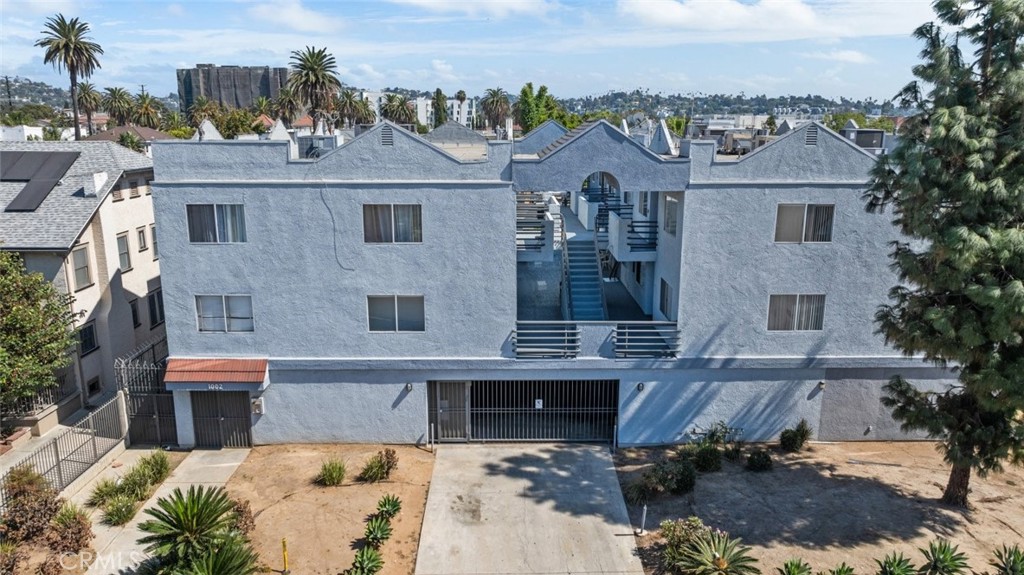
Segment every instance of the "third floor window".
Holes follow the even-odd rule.
[[[246,242],[246,228],[244,206],[240,204],[194,204],[186,206],[187,212],[189,241],[195,243],[241,243]]]
[[[364,238],[365,243],[422,243],[422,220],[421,205],[415,204],[365,204],[363,208]]]
[[[818,243],[831,242],[835,206],[820,204],[778,204],[774,241],[780,243]]]

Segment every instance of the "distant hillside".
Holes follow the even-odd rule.
[[[63,108],[70,107],[70,91],[63,88],[51,86],[45,83],[33,81],[27,78],[19,77],[9,77],[11,102],[14,108],[27,103],[42,104],[57,108]],[[177,94],[172,93],[165,97],[156,97],[166,105],[169,110],[175,111],[179,108]],[[0,77],[0,104],[5,110],[8,105],[8,87],[6,82]],[[101,90],[105,88],[101,86],[96,87]]]
[[[711,94],[692,96],[681,94],[652,94],[647,90],[637,89],[629,92],[615,91],[602,95],[559,99],[559,103],[568,111],[580,114],[605,110],[620,114],[640,109],[649,116],[688,116],[692,108],[694,115],[727,114],[764,114],[794,112],[798,110],[814,114],[822,114],[840,111],[855,111],[867,114],[892,112],[892,105],[888,102],[879,102],[872,99],[862,100],[850,100],[842,97],[838,101],[817,95],[769,97],[765,95],[753,95]]]

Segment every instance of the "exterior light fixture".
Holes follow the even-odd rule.
[[[413,386],[412,383],[407,383],[405,387],[405,389],[407,392],[411,392],[413,390]]]
[[[824,391],[826,387],[826,385],[825,381],[819,381],[817,386],[819,390]]]
[[[636,387],[636,388],[638,392],[642,392],[644,390],[645,386],[646,385],[642,382],[639,382]]]

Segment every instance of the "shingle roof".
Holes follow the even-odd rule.
[[[124,172],[152,169],[152,160],[112,142],[16,142],[0,142],[0,153],[7,151],[78,151],[80,155],[61,180],[36,210],[29,212],[0,212],[0,249],[46,249],[65,252],[72,246],[106,196]],[[25,182],[0,182],[0,211],[25,187]],[[94,196],[86,196],[84,192],[94,188],[94,173],[107,172],[107,181]]]
[[[588,123],[584,123],[572,130],[564,134],[559,138],[543,149],[538,153],[538,157],[542,158],[558,149],[574,139],[598,122],[590,122]]]
[[[445,123],[435,128],[421,137],[435,144],[481,145],[486,143],[486,138],[473,130],[457,122],[449,120]]]
[[[112,141],[117,142],[122,133],[133,133],[142,140],[150,142],[156,140],[163,140],[174,139],[174,136],[161,131],[146,127],[140,126],[118,126],[82,139],[88,141]]]

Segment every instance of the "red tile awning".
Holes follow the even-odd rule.
[[[247,384],[261,384],[265,381],[268,363],[267,359],[246,359],[234,358],[212,359],[195,359],[173,358],[168,361],[164,381],[171,384],[194,383],[224,383]]]

